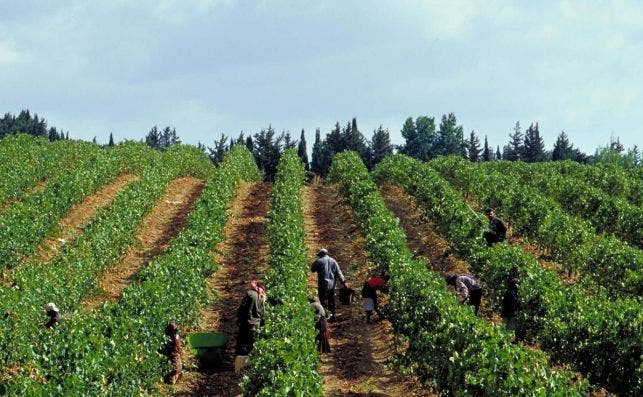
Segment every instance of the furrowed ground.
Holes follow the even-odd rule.
[[[250,280],[262,278],[266,271],[268,251],[266,232],[268,220],[267,215],[271,206],[271,197],[272,186],[267,183],[256,183],[242,182],[237,192],[237,197],[229,211],[229,219],[225,228],[225,241],[218,246],[215,254],[219,268],[208,280],[210,294],[213,301],[210,307],[201,311],[201,321],[199,329],[183,330],[183,334],[190,332],[219,331],[230,336],[224,355],[224,360],[219,367],[199,370],[196,358],[186,346],[182,352],[184,371],[182,378],[174,387],[166,387],[164,391],[165,395],[188,396],[238,396],[241,392],[239,385],[241,376],[234,373],[233,364],[237,327],[237,310],[244,293],[248,290]]]
[[[185,224],[188,215],[200,195],[204,185],[203,181],[189,177],[175,179],[169,184],[163,196],[151,211],[144,219],[140,227],[137,238],[137,244],[129,248],[117,264],[102,275],[99,282],[101,293],[87,298],[83,302],[83,306],[94,311],[103,301],[117,301],[121,293],[133,280],[134,275],[147,263],[164,252],[173,238],[179,234]]]
[[[376,314],[372,323],[367,325],[359,292],[364,281],[373,274],[374,265],[369,261],[364,246],[364,240],[357,228],[351,209],[342,203],[336,185],[314,184],[305,188],[302,195],[309,262],[313,261],[319,248],[324,247],[328,249],[331,256],[335,258],[352,288],[356,289],[357,299],[353,305],[342,305],[337,301],[337,323],[329,323],[331,352],[322,355],[320,368],[325,396],[431,396],[436,395],[422,386],[416,378],[400,374],[399,370],[387,362],[395,355],[395,339],[390,322],[386,320],[378,321]],[[312,293],[316,294],[316,274],[311,273],[309,284]],[[386,311],[386,297],[380,299],[384,312]]]

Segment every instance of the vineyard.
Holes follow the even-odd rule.
[[[336,154],[326,180],[309,177],[295,149],[287,149],[280,159],[274,182],[264,182],[250,151],[237,144],[216,167],[199,148],[179,144],[161,152],[131,141],[107,148],[84,142],[53,141],[17,135],[0,139],[0,391],[0,395],[57,396],[81,395],[352,396],[381,395],[452,396],[634,396],[643,394],[643,180],[639,174],[616,167],[582,165],[568,161],[533,164],[502,161],[473,163],[458,157],[440,157],[425,163],[399,154],[385,158],[370,172],[354,151]],[[309,270],[319,247],[327,248],[356,292],[367,278],[386,269],[391,275],[389,292],[382,297],[385,319],[367,325],[359,296],[355,304],[338,306],[337,322],[330,324],[331,353],[317,353],[315,318],[308,299],[316,295],[316,275]],[[263,279],[268,291],[265,325],[261,327],[247,368],[239,374],[233,370],[237,307],[251,279]],[[188,346],[187,334],[205,331],[221,331],[230,337],[218,365],[204,369]],[[470,306],[459,304],[455,292],[444,281],[446,273],[475,273],[484,288],[482,308],[476,317]],[[183,339],[183,375],[176,385],[165,385],[162,378],[172,367],[162,352],[165,325],[175,319]],[[499,311],[511,268],[520,273],[518,325],[523,334],[518,341],[503,327]],[[483,213],[490,206],[510,225],[507,241],[488,248],[482,236],[488,222]],[[54,301],[63,318],[54,329],[45,328],[44,306]]]

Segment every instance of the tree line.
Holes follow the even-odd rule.
[[[245,135],[242,131],[236,139],[223,135],[209,147],[199,142],[198,147],[204,151],[215,164],[220,162],[233,145],[243,144],[254,154],[256,163],[269,181],[273,179],[281,155],[285,149],[296,147],[307,171],[324,177],[328,171],[334,154],[347,150],[355,150],[370,169],[386,156],[396,151],[423,161],[442,155],[458,155],[475,162],[500,160],[534,162],[568,160],[584,163],[609,162],[629,167],[641,165],[641,155],[637,145],[627,150],[618,139],[611,139],[606,146],[598,148],[593,155],[587,155],[574,146],[565,132],[560,132],[551,151],[547,150],[537,122],[531,123],[525,131],[517,121],[508,136],[507,143],[494,149],[485,134],[483,144],[474,130],[465,136],[463,126],[459,124],[454,113],[442,115],[438,125],[435,117],[422,115],[415,118],[409,116],[403,123],[401,133],[404,143],[400,145],[392,145],[389,130],[380,126],[372,132],[368,140],[359,129],[355,118],[343,125],[338,122],[322,139],[322,132],[317,128],[312,149],[312,156],[309,161],[305,132],[302,128],[298,141],[286,130],[278,134],[271,125],[257,133]],[[0,138],[20,132],[53,140],[69,139],[69,133],[47,125],[46,120],[23,109],[17,116],[7,112],[0,120]],[[154,125],[143,139],[146,144],[158,150],[182,143],[175,128],[168,126],[161,129]],[[110,133],[108,146],[114,146],[114,135]]]

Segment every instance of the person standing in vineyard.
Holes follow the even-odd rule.
[[[327,249],[321,248],[318,253],[318,257],[311,266],[311,272],[317,272],[318,290],[318,294],[319,300],[323,307],[329,312],[330,322],[335,322],[335,290],[337,279],[348,289],[348,284],[336,260],[329,256]]]
[[[451,285],[455,287],[459,295],[459,300],[461,304],[467,303],[470,305],[474,306],[474,312],[476,316],[478,312],[481,301],[482,293],[482,289],[473,275],[464,274],[462,275],[447,275],[446,278],[447,285]]]
[[[326,316],[326,312],[321,304],[317,301],[311,298],[309,299],[310,303],[312,309],[315,314],[315,328],[317,332],[315,339],[319,353],[329,353],[331,350],[329,340],[329,334],[327,321]]]
[[[379,319],[385,318],[379,309],[377,293],[378,290],[382,290],[383,292],[387,292],[387,285],[391,275],[386,271],[382,271],[379,276],[373,277],[369,279],[365,282],[361,292],[361,294],[364,299],[364,308],[366,312],[367,323],[371,322],[372,311],[376,312]]]
[[[264,316],[266,297],[266,289],[260,281],[256,280],[251,280],[249,289],[244,296],[237,312],[238,331],[236,343],[236,356],[247,356],[253,347],[256,335],[260,326],[264,324]]]
[[[165,330],[166,335],[170,338],[166,345],[166,354],[172,362],[172,371],[166,375],[166,382],[173,385],[176,383],[181,376],[182,372],[182,364],[180,355],[182,346],[182,343],[178,331],[178,326],[176,322],[173,321],[168,323]]]
[[[489,230],[484,233],[484,237],[489,247],[496,243],[504,241],[506,238],[507,227],[503,220],[497,217],[496,216],[494,210],[491,208],[487,208],[485,212],[486,215],[489,220]]]
[[[507,329],[517,334],[518,329],[516,316],[520,306],[520,300],[518,290],[519,279],[514,275],[509,278],[506,292],[503,297],[501,313],[502,319],[504,324]]]

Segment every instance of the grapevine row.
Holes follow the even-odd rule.
[[[443,235],[452,241],[455,250],[468,260],[473,270],[485,280],[490,300],[495,307],[499,306],[507,277],[512,267],[517,267],[521,275],[520,293],[523,303],[518,319],[520,328],[525,331],[527,339],[535,341],[557,362],[569,363],[588,377],[591,382],[604,385],[612,391],[636,396],[641,390],[643,370],[641,359],[643,340],[643,311],[639,302],[633,299],[612,300],[599,293],[591,296],[579,285],[571,287],[565,286],[554,271],[543,269],[534,257],[517,247],[502,243],[488,249],[481,237],[484,227],[483,221],[471,211],[458,192],[453,189],[445,179],[427,165],[405,156],[397,155],[387,159],[375,168],[374,175],[380,182],[385,180],[398,184],[417,199],[418,204],[435,223]]]
[[[249,396],[322,396],[322,390],[319,372],[319,355],[316,349],[313,313],[308,302],[306,252],[301,193],[305,175],[303,164],[294,149],[289,149],[284,154],[279,163],[274,186],[273,207],[270,214],[270,224],[268,230],[270,245],[270,267],[266,279],[269,301],[274,303],[267,310],[265,325],[251,353],[251,370],[243,379],[243,394]]]
[[[537,189],[544,194],[555,199],[564,210],[588,220],[596,230],[600,232],[613,234],[622,240],[639,247],[643,247],[643,207],[631,204],[627,200],[605,192],[594,185],[579,178],[561,175],[552,163],[528,164],[517,162],[496,161],[487,163],[481,166],[485,172],[496,171],[510,175],[524,185]]]
[[[171,319],[188,326],[194,325],[200,317],[199,309],[207,304],[207,276],[216,269],[211,253],[217,243],[223,240],[228,204],[235,193],[239,179],[256,179],[259,175],[250,152],[239,146],[229,153],[221,166],[214,171],[194,209],[189,215],[186,228],[172,242],[166,253],[158,257],[137,275],[137,282],[124,290],[120,302],[107,304],[98,312],[78,312],[62,322],[54,332],[45,333],[40,342],[43,354],[38,367],[47,376],[48,382],[43,384],[28,373],[0,386],[0,391],[10,394],[45,395],[138,395],[151,392],[169,368],[168,360],[157,352],[164,342],[164,327]],[[202,153],[193,149],[193,156],[182,150],[177,151],[175,160],[184,170],[197,175],[204,171],[199,168],[209,163]],[[197,155],[199,159],[191,163],[188,159]]]
[[[643,252],[611,236],[597,234],[587,222],[565,213],[555,201],[544,197],[533,187],[521,185],[516,177],[504,173],[492,171],[488,172],[467,161],[453,157],[434,159],[430,164],[459,189],[474,196],[478,200],[488,206],[494,207],[498,212],[505,214],[520,233],[536,240],[553,253],[555,259],[570,271],[578,271],[590,277],[592,282],[606,288],[610,293],[625,296],[640,296],[643,292]]]
[[[413,259],[398,219],[389,211],[364,165],[354,152],[347,152],[336,155],[329,176],[340,182],[344,193],[354,210],[366,239],[367,250],[371,260],[391,272],[391,319],[398,334],[409,344],[405,356],[423,376],[433,379],[438,388],[452,395],[491,395],[500,396],[531,395],[579,395],[586,387],[586,383],[570,384],[571,373],[566,371],[549,371],[546,356],[539,352],[525,350],[511,343],[509,335],[500,329],[474,316],[470,308],[459,304],[447,290],[444,280],[438,273],[427,271],[422,262]]]

